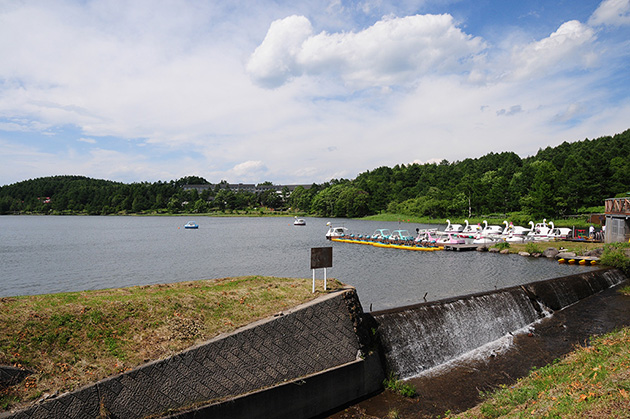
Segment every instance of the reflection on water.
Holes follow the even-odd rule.
[[[307,226],[294,226],[292,218],[129,217],[0,216],[0,296],[27,295],[151,284],[245,275],[261,275],[311,278],[310,251],[312,247],[333,246],[333,265],[326,274],[356,287],[365,310],[377,310],[422,302],[425,295],[428,301],[515,285],[582,272],[596,268],[571,265],[562,265],[546,260],[476,252],[415,252],[325,241],[326,222],[344,225],[355,233],[370,233],[379,228],[398,229],[399,223],[352,220],[333,220],[307,217]],[[198,230],[185,230],[182,225],[194,218],[200,226]],[[401,227],[411,230],[436,226],[405,224]],[[323,279],[323,271],[317,271],[316,278]]]

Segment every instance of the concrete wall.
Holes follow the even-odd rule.
[[[372,313],[378,327],[381,348],[387,371],[392,372],[403,378],[413,377],[433,367],[440,365],[530,324],[546,315],[619,283],[627,279],[621,271],[614,269],[601,269],[580,274],[546,280],[489,292],[475,294]]]
[[[606,243],[621,242],[627,242],[630,238],[630,218],[627,216],[622,216],[606,214],[606,224],[605,239],[604,239]]]
[[[307,418],[352,400],[340,400],[346,397],[357,398],[378,390],[382,381],[382,372],[377,363],[371,362],[370,368],[376,367],[376,375],[365,370],[365,361],[359,356],[369,343],[362,338],[369,334],[362,332],[362,310],[354,288],[322,297],[313,302],[290,310],[279,316],[254,323],[233,333],[221,336],[164,360],[149,363],[126,373],[112,377],[74,392],[62,395],[13,414],[0,417],[23,418],[139,418],[192,408],[221,400],[232,400],[238,396],[293,383],[287,388],[295,390],[302,383],[314,393],[299,393],[299,403],[286,399],[274,409],[285,414],[280,417]],[[346,376],[363,370],[363,376],[370,377],[369,385]],[[329,389],[346,396],[330,399]],[[245,417],[271,417],[266,414],[257,416],[248,411]],[[332,381],[326,378],[326,373],[333,377]]]

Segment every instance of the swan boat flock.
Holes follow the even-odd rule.
[[[416,235],[412,236],[408,230],[401,229],[392,231],[388,229],[377,229],[372,235],[352,234],[344,227],[335,227],[328,223],[329,229],[325,237],[333,241],[350,243],[367,244],[379,247],[402,248],[400,249],[431,251],[443,249],[445,245],[492,245],[503,242],[514,243],[540,242],[572,238],[572,230],[568,228],[558,228],[551,222],[544,219],[542,223],[535,224],[530,221],[529,227],[515,226],[507,221],[503,222],[504,226],[498,225],[490,225],[484,220],[483,224],[471,225],[465,219],[465,225],[453,224],[448,219],[445,230],[432,229],[416,230]]]

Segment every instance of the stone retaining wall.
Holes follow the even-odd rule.
[[[207,404],[215,400],[227,399],[271,387],[360,360],[360,350],[365,344],[358,337],[367,335],[356,330],[360,326],[362,313],[355,290],[350,289],[321,297],[310,303],[294,308],[275,317],[251,324],[232,333],[220,336],[169,358],[144,365],[126,373],[106,379],[95,384],[42,402],[16,413],[0,415],[3,418],[88,418],[103,417],[131,419],[153,415],[157,417],[169,411],[175,411],[199,404]],[[375,388],[364,390],[373,392]]]

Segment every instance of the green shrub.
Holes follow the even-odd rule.
[[[542,253],[542,251],[537,243],[536,243],[531,242],[527,243],[525,248],[526,252],[531,253],[529,254],[538,253]]]
[[[617,268],[621,270],[626,274],[630,274],[630,259],[625,252],[630,248],[630,243],[611,243],[605,245],[603,253],[601,257],[601,263],[605,265]]]
[[[506,242],[500,242],[496,244],[492,247],[499,249],[500,250],[509,249],[510,247],[510,243]]]
[[[416,391],[415,387],[410,384],[405,383],[398,378],[396,374],[390,372],[389,376],[383,383],[384,387],[405,397],[413,397],[416,395]]]

